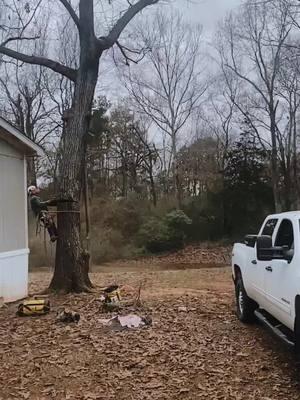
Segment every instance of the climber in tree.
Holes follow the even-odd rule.
[[[58,235],[57,228],[53,219],[48,210],[48,206],[57,206],[58,201],[56,200],[41,201],[40,195],[40,189],[35,186],[28,186],[28,194],[30,197],[30,202],[31,208],[34,214],[42,224],[47,230],[49,234],[51,243],[57,241]]]

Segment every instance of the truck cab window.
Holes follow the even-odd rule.
[[[279,227],[275,243],[275,246],[287,246],[289,250],[293,249],[294,247],[294,239],[293,226],[291,221],[286,219],[284,219],[281,223],[280,227]]]
[[[262,235],[265,235],[272,236],[278,221],[278,219],[270,219],[268,220],[267,220],[264,226],[262,233]]]

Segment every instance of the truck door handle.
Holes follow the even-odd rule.
[[[267,266],[265,269],[266,271],[270,272],[274,271],[273,270],[271,266]]]
[[[257,261],[256,260],[252,260],[251,262],[253,265],[257,265]]]

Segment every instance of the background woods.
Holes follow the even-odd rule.
[[[31,160],[28,179],[45,187],[45,193],[75,200],[72,204],[60,206],[58,221],[60,236],[57,247],[56,267],[52,287],[56,289],[85,290],[91,286],[88,277],[88,257],[82,246],[85,228],[84,214],[80,205],[86,174],[91,218],[91,254],[95,263],[121,257],[129,257],[181,247],[189,241],[218,240],[233,240],[247,232],[255,233],[264,215],[274,211],[285,211],[298,208],[300,192],[299,171],[299,7],[298,2],[283,0],[265,1],[247,1],[226,16],[208,40],[206,32],[171,6],[143,0],[130,5],[121,14],[105,2],[104,14],[113,13],[113,17],[101,19],[98,2],[88,1],[69,2],[61,0],[51,9],[48,1],[18,2],[2,1],[0,22],[1,44],[0,113],[11,121],[26,135],[46,150],[46,160]],[[32,251],[35,265],[43,262]],[[39,26],[42,19],[49,21],[47,26]],[[34,250],[38,246],[32,237]],[[155,4],[142,13],[142,9]],[[55,17],[51,20],[50,9]]]

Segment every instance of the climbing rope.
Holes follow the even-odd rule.
[[[80,211],[52,211],[48,213],[52,214],[53,212],[53,214],[64,213],[80,213]]]

